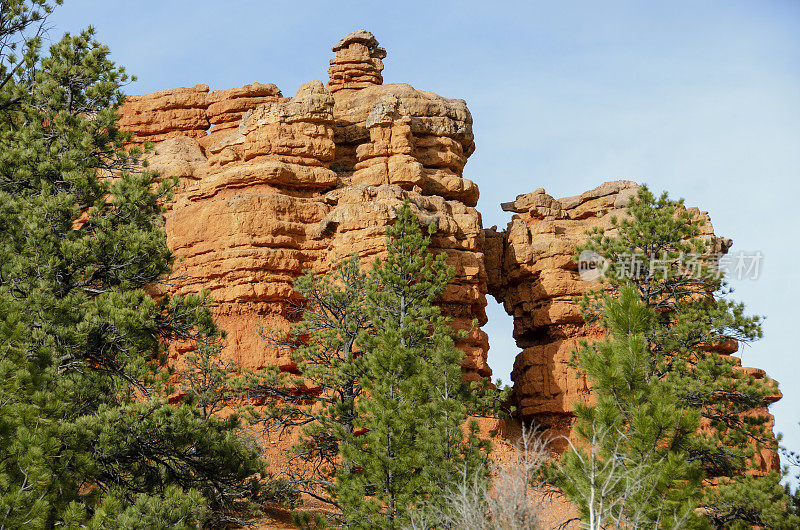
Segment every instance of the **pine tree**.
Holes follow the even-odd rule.
[[[380,291],[382,279],[377,274],[367,275],[362,272],[357,258],[353,256],[338,263],[326,274],[316,275],[309,271],[295,280],[294,285],[302,300],[293,310],[303,318],[286,333],[271,330],[264,333],[273,347],[287,350],[295,367],[288,371],[273,367],[251,374],[245,384],[248,396],[263,404],[249,408],[251,421],[261,424],[269,435],[283,436],[300,427],[299,441],[293,447],[284,472],[288,486],[337,508],[339,518],[345,508],[339,495],[342,490],[339,484],[348,481],[353,473],[360,473],[351,459],[353,452],[343,450],[363,428],[356,430],[362,410],[357,404],[364,392],[362,380],[367,375],[365,346],[374,332],[374,312],[369,310],[368,293]],[[440,330],[429,338],[432,353],[425,354],[442,366],[442,396],[438,397],[442,413],[450,414],[452,408],[459,419],[462,412],[452,402],[453,392],[469,394],[469,412],[497,416],[507,393],[484,384],[476,385],[473,392],[461,382],[460,358],[462,354],[454,348],[449,334]],[[444,484],[463,471],[449,453],[443,455],[445,468],[434,478],[427,469],[428,479]],[[450,453],[461,441],[462,432],[451,429],[453,423],[445,422],[430,428],[441,430],[440,436],[451,439]],[[442,276],[430,292],[440,292],[449,277]],[[422,257],[427,247],[427,240],[419,239],[424,246],[417,253]],[[478,444],[473,432],[471,443]],[[357,493],[352,502],[360,502]],[[436,307],[428,310],[438,315]],[[429,448],[435,454],[436,446]]]
[[[205,333],[197,337],[191,349],[180,358],[180,368],[170,367],[180,388],[180,393],[184,404],[196,406],[204,419],[209,419],[218,414],[223,408],[239,398],[239,386],[242,369],[236,361],[222,358],[222,350],[224,335],[220,330],[210,333]]]
[[[694,513],[701,474],[698,464],[688,461],[687,452],[699,427],[698,411],[682,409],[673,390],[657,378],[647,377],[652,371],[652,360],[645,337],[655,318],[654,312],[642,302],[632,288],[623,285],[618,297],[606,297],[601,323],[611,338],[583,347],[578,353],[578,362],[590,382],[595,404],[576,403],[576,431],[584,443],[573,446],[563,456],[559,465],[551,468],[550,478],[576,503],[587,528],[598,530],[609,526],[631,528],[680,528],[696,522]]]
[[[336,476],[342,468],[349,470],[349,463],[341,458],[341,443],[353,434],[357,414],[355,401],[361,396],[362,352],[357,340],[362,333],[370,331],[371,323],[365,307],[366,278],[354,256],[337,263],[328,274],[314,275],[310,270],[296,279],[293,285],[303,300],[294,310],[303,317],[287,334],[269,330],[264,334],[272,346],[288,351],[297,368],[288,372],[272,366],[258,373],[250,373],[245,384],[248,396],[267,403],[258,407],[250,407],[250,421],[262,425],[268,434],[282,436],[300,428],[299,440],[293,447],[284,473],[288,486],[340,509],[335,490]]]
[[[203,415],[196,406],[167,404],[163,380],[167,344],[173,340],[204,343],[218,334],[203,296],[153,297],[149,293],[172,272],[172,259],[161,228],[162,200],[168,197],[173,183],[141,169],[137,152],[124,149],[131,136],[118,130],[116,110],[123,98],[121,91],[130,78],[109,59],[109,49],[95,40],[91,28],[76,35],[66,35],[42,54],[40,34],[53,5],[43,0],[11,1],[0,4],[0,329],[0,527],[47,528],[59,525],[130,528],[149,520],[156,526],[192,526],[209,518],[218,522],[238,520],[242,501],[262,499],[264,480],[255,479],[264,469],[254,442],[239,437],[236,416],[222,420]]]
[[[452,331],[435,303],[454,273],[445,263],[445,254],[432,255],[428,250],[430,237],[424,235],[408,201],[399,209],[396,222],[387,229],[388,254],[385,261],[376,260],[368,286],[367,307],[372,325],[371,334],[362,334],[361,346],[363,350],[362,398],[357,402],[357,431],[342,444],[342,455],[353,467],[352,472],[340,471],[337,491],[343,508],[346,525],[362,528],[398,528],[408,523],[410,513],[419,509],[466,473],[471,476],[485,467],[488,444],[478,439],[474,422],[466,435],[462,429],[467,420],[468,404],[475,397],[474,387],[463,381],[460,365],[463,355],[454,345]],[[431,224],[429,234],[436,230]]]
[[[577,360],[591,378],[598,405],[579,409],[585,437],[589,440],[596,429],[611,429],[610,444],[616,448],[619,436],[624,435],[623,456],[631,458],[629,443],[646,447],[669,447],[681,469],[687,469],[687,480],[698,468],[701,488],[695,500],[707,523],[717,527],[753,524],[792,528],[797,521],[790,514],[783,518],[789,501],[778,486],[779,477],[774,473],[756,477],[747,474],[755,447],[774,444],[765,417],[751,413],[754,408],[766,406],[777,387],[737,369],[735,360],[715,353],[718,346],[734,339],[745,343],[761,337],[760,318],[746,315],[744,305],[727,299],[730,291],[717,268],[708,245],[699,237],[701,223],[683,208],[682,201],[673,201],[665,194],[657,198],[644,186],[626,207],[626,217],[612,220],[613,232],[594,231],[586,244],[575,251],[596,253],[603,258],[605,290],[582,300],[587,321],[603,317],[602,323],[611,333],[610,341],[584,348]],[[617,324],[640,313],[639,305],[649,313],[642,328],[616,329]],[[683,480],[664,483],[666,495],[685,487]],[[647,439],[655,426],[664,440],[660,443]],[[664,409],[680,420],[678,424],[663,420]],[[620,302],[608,302],[607,293],[622,297]],[[688,429],[698,416],[701,430]],[[651,449],[649,455],[658,459],[661,451]],[[637,501],[636,510],[651,508]],[[617,409],[610,417],[605,411]],[[630,301],[632,294],[641,302]],[[643,401],[641,395],[653,396]]]

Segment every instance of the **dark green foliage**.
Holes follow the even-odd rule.
[[[260,485],[254,476],[263,469],[258,447],[253,443],[243,443],[236,433],[237,419],[233,415],[225,420],[208,421],[196,408],[186,406],[175,407],[156,400],[144,403],[134,403],[116,407],[101,407],[96,414],[83,416],[76,423],[66,445],[90,448],[91,458],[84,473],[92,480],[81,487],[89,488],[98,481],[121,499],[141,493],[163,492],[166,486],[176,484],[198,490],[215,506],[232,505],[241,498],[259,494]]]
[[[577,431],[584,443],[565,453],[558,467],[551,468],[550,478],[576,503],[588,528],[597,529],[609,526],[639,528],[672,528],[685,526],[693,520],[699,483],[702,477],[699,464],[688,459],[687,454],[699,425],[699,412],[680,408],[674,392],[657,378],[646,376],[654,369],[645,337],[657,315],[640,300],[632,288],[623,285],[618,297],[606,297],[602,325],[612,338],[582,348],[578,353],[578,361],[590,382],[596,404],[576,403]]]
[[[356,415],[356,399],[361,395],[362,353],[357,341],[360,334],[370,329],[370,321],[365,307],[366,277],[360,270],[357,259],[351,257],[337,264],[330,273],[316,277],[309,271],[295,280],[294,285],[304,301],[296,309],[303,317],[287,334],[271,332],[267,337],[274,346],[289,350],[291,358],[297,365],[296,373],[284,372],[273,366],[257,374],[251,374],[246,383],[249,396],[268,401],[263,407],[250,407],[251,421],[263,424],[268,433],[280,436],[297,428],[301,429],[300,441],[294,445],[285,474],[289,486],[339,508],[334,490],[336,474],[341,467],[349,467],[347,461],[341,459],[340,444],[353,433]]]
[[[732,480],[723,480],[721,487],[710,488],[701,505],[701,509],[705,511],[713,528],[729,528],[739,530],[749,529],[755,526],[772,529],[795,529],[800,527],[800,514],[797,509],[796,501],[780,483],[781,476],[776,471],[763,476],[739,476]]]
[[[171,485],[158,495],[138,494],[133,503],[123,503],[113,495],[105,495],[90,518],[81,504],[74,503],[69,506],[63,522],[63,527],[72,528],[105,529],[109,528],[131,530],[142,528],[173,528],[181,530],[189,530],[197,527],[195,522],[207,519],[208,513],[205,500],[196,490],[185,491],[179,487]]]
[[[409,515],[459,479],[465,471],[469,477],[485,467],[488,444],[478,439],[475,424],[466,435],[462,429],[467,419],[468,404],[475,399],[474,387],[462,381],[460,363],[464,355],[454,345],[452,332],[435,303],[454,273],[445,263],[445,254],[432,255],[428,250],[430,238],[422,233],[417,219],[407,201],[398,212],[398,219],[387,231],[388,256],[384,262],[376,261],[368,284],[366,305],[372,326],[369,334],[362,334],[363,370],[360,381],[363,394],[357,405],[356,432],[342,443],[342,455],[352,468],[339,470],[337,490],[347,524],[359,528],[398,528],[409,522]]]
[[[480,385],[463,383],[460,364],[464,354],[455,347],[453,333],[435,304],[453,273],[444,263],[445,255],[434,256],[428,252],[429,237],[424,236],[408,203],[399,211],[397,223],[387,231],[388,257],[384,265],[377,261],[370,274],[362,274],[355,256],[340,262],[328,274],[315,276],[308,272],[294,282],[303,300],[297,309],[303,318],[286,334],[267,334],[273,345],[288,349],[297,369],[287,373],[274,368],[250,376],[246,386],[250,396],[267,401],[266,405],[251,408],[251,420],[262,423],[268,432],[282,434],[301,427],[299,442],[294,447],[286,470],[287,484],[335,507],[346,524],[358,527],[397,526],[406,521],[408,510],[435,502],[434,495],[463,475],[465,465],[471,474],[484,469],[487,444],[479,441],[474,426],[464,435],[467,412],[493,413],[505,394]],[[392,472],[393,478],[380,482],[378,474]]]
[[[128,135],[116,129],[117,111],[128,76],[110,61],[108,49],[94,40],[92,29],[62,38],[42,55],[37,34],[50,7],[45,1],[13,1],[0,4],[0,381],[0,527],[35,528],[59,525],[132,528],[138,525],[190,527],[211,517],[215,521],[236,520],[240,503],[265,496],[256,477],[262,466],[253,444],[238,437],[236,417],[219,420],[191,405],[170,405],[162,399],[167,387],[161,385],[167,343],[175,339],[207,345],[220,339],[203,296],[153,298],[149,293],[172,272],[172,261],[161,226],[161,200],[169,194],[173,182],[157,182],[155,174],[138,170],[137,153],[124,150]]]
[[[784,494],[790,498],[791,502],[789,512],[794,515],[800,517],[800,487],[795,486],[793,491],[790,484],[784,484]]]
[[[712,350],[715,344],[732,339],[745,343],[761,338],[760,317],[746,316],[744,305],[727,299],[730,290],[717,269],[710,248],[699,237],[700,227],[682,207],[682,201],[671,201],[666,194],[657,198],[645,187],[629,202],[624,219],[614,220],[615,235],[609,237],[601,232],[594,232],[587,243],[575,251],[594,251],[602,255],[608,268],[604,277],[614,292],[624,285],[632,287],[645,305],[655,311],[652,323],[643,334],[653,362],[643,377],[663,380],[673,388],[682,406],[698,410],[714,427],[704,447],[696,447],[691,457],[703,462],[706,472],[712,476],[728,475],[742,469],[744,453],[732,447],[746,445],[748,440],[769,444],[772,435],[764,430],[765,418],[747,418],[744,413],[767,402],[774,389],[744,372],[735,370],[735,359],[722,357]],[[586,297],[584,307],[590,320],[599,307],[596,297]]]
[[[241,378],[241,371],[237,362],[227,359],[222,359],[220,355],[222,348],[220,333],[205,334],[195,339],[193,349],[182,356],[181,361],[183,368],[176,371],[183,396],[183,403],[197,407],[205,419],[211,418],[238,396],[238,384]]]
[[[323,529],[329,527],[327,520],[323,515],[318,513],[313,515],[305,511],[297,510],[292,513],[292,523],[297,527],[303,529]]]
[[[735,359],[717,354],[714,347],[732,339],[745,343],[761,337],[760,318],[745,315],[744,305],[726,299],[730,291],[715,265],[712,249],[700,237],[700,222],[665,194],[657,198],[645,187],[629,202],[624,219],[613,219],[614,233],[594,231],[585,245],[575,250],[597,252],[605,261],[605,290],[583,298],[585,319],[597,322],[611,334],[608,340],[581,348],[575,359],[591,381],[596,406],[578,406],[579,432],[591,449],[568,452],[564,457],[566,490],[582,506],[584,518],[589,516],[585,496],[587,471],[602,469],[620,489],[609,491],[609,499],[619,499],[619,491],[639,491],[645,485],[646,499],[627,493],[619,512],[627,522],[639,521],[646,527],[680,525],[725,527],[743,523],[791,528],[800,521],[787,511],[788,502],[774,473],[757,479],[747,475],[754,449],[775,444],[765,418],[751,412],[766,405],[777,388],[736,368]],[[585,466],[587,456],[597,456],[596,465]],[[697,506],[701,519],[688,514],[691,506]],[[673,515],[654,522],[653,515]]]

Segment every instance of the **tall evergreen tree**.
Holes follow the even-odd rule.
[[[578,361],[591,385],[594,404],[576,403],[576,430],[583,442],[565,453],[559,465],[551,468],[551,478],[577,505],[587,528],[598,530],[609,527],[642,528],[680,528],[695,523],[699,481],[702,477],[699,464],[688,460],[687,449],[691,449],[699,424],[698,411],[682,409],[673,390],[657,378],[648,377],[653,363],[645,337],[652,325],[655,315],[629,286],[622,286],[618,297],[607,296],[600,324],[611,338],[582,348],[578,353]]]
[[[341,443],[353,434],[357,414],[355,401],[361,396],[362,354],[357,338],[372,327],[365,305],[367,279],[354,256],[337,263],[328,274],[314,275],[310,270],[295,280],[294,287],[303,299],[294,309],[303,317],[286,333],[271,330],[265,334],[272,346],[287,352],[297,368],[289,372],[273,367],[249,375],[245,384],[248,396],[267,402],[262,406],[250,408],[250,421],[262,425],[267,434],[280,437],[300,428],[299,440],[293,447],[284,473],[288,486],[340,509],[335,490],[336,476],[343,468],[349,472],[350,466],[341,454]]]
[[[433,255],[429,251],[430,236],[424,235],[408,201],[399,209],[397,221],[387,229],[388,254],[384,262],[376,260],[368,286],[367,307],[372,324],[371,334],[362,334],[363,363],[362,396],[357,405],[356,431],[342,445],[342,455],[353,467],[353,472],[340,474],[337,488],[347,525],[361,528],[399,528],[409,522],[409,513],[419,509],[466,473],[470,476],[485,468],[488,444],[478,439],[474,422],[466,435],[463,428],[467,420],[468,404],[475,396],[474,388],[463,381],[460,365],[463,355],[454,345],[453,334],[435,302],[443,292],[453,272],[446,264],[444,254]],[[436,230],[431,224],[429,234]]]
[[[707,523],[717,527],[754,524],[775,527],[792,527],[794,518],[784,519],[788,500],[782,493],[776,473],[753,477],[749,472],[755,448],[774,444],[766,418],[752,413],[753,409],[767,405],[776,388],[736,368],[736,360],[715,353],[719,345],[731,340],[747,342],[761,337],[760,318],[747,316],[743,304],[728,300],[729,290],[700,234],[700,222],[684,209],[681,201],[673,201],[665,194],[657,198],[644,186],[627,206],[625,217],[612,220],[613,232],[594,231],[585,245],[575,250],[595,252],[604,258],[606,290],[584,299],[585,316],[590,321],[604,314],[604,323],[612,334],[610,341],[589,347],[577,358],[592,380],[598,406],[580,409],[585,426],[600,417],[602,426],[614,425],[612,431],[626,435],[625,444],[646,442],[653,427],[665,428],[661,444],[649,444],[651,457],[659,455],[659,448],[669,447],[679,460],[700,471],[701,487],[696,502]],[[649,314],[642,328],[614,329],[617,313],[639,314],[638,303],[628,302],[633,293]],[[672,424],[654,416],[657,410],[646,413],[652,404],[672,410],[680,422]],[[609,291],[613,297],[624,291],[623,306],[606,301]],[[641,399],[643,391],[659,398],[649,405]],[[684,487],[684,481],[673,481],[665,492]],[[687,430],[698,416],[701,430]],[[605,410],[618,410],[609,418]],[[619,437],[611,436],[614,446]]]
[[[245,385],[249,396],[257,399],[263,405],[250,407],[251,421],[261,423],[269,434],[281,436],[300,428],[299,441],[293,446],[285,471],[288,486],[335,507],[341,517],[363,502],[364,489],[342,486],[353,482],[353,474],[362,474],[365,444],[353,444],[353,440],[363,441],[364,423],[360,418],[366,408],[357,404],[364,398],[364,384],[378,368],[367,366],[377,320],[386,330],[389,325],[376,309],[390,276],[381,276],[382,265],[368,275],[361,271],[357,258],[351,257],[336,264],[327,274],[315,275],[309,271],[294,281],[301,300],[294,310],[303,318],[286,333],[271,331],[265,334],[272,346],[287,350],[296,367],[286,372],[274,366],[250,375]],[[436,260],[426,252],[429,239],[418,234],[402,243],[420,260],[421,269],[414,273],[429,283],[414,288],[416,293],[407,299],[408,303],[424,305],[411,310],[418,328],[412,346],[421,360],[397,376],[410,379],[406,384],[421,389],[424,384],[431,390],[427,398],[418,393],[414,397],[423,409],[435,401],[436,414],[445,414],[445,422],[429,418],[427,429],[446,441],[445,454],[439,454],[432,435],[428,437],[430,455],[440,458],[440,470],[429,466],[413,471],[419,481],[436,481],[442,485],[463,473],[464,460],[457,452],[463,448],[461,425],[465,420],[464,409],[456,402],[467,397],[470,414],[498,415],[507,393],[485,384],[470,387],[461,381],[460,352],[453,346],[451,333],[433,304],[450,277],[441,257]],[[407,204],[399,214],[409,235],[419,228]],[[433,328],[424,330],[420,327],[425,315],[435,316]],[[396,249],[391,246],[390,258],[396,266]],[[420,422],[419,410],[407,420]],[[401,236],[392,232],[387,239],[390,243]],[[347,499],[339,498],[343,491],[352,493]],[[436,370],[437,379],[432,379],[428,370]],[[427,500],[418,491],[416,501]],[[478,446],[474,435],[470,443]],[[412,430],[412,438],[417,439],[416,431]]]
[[[172,339],[206,342],[219,336],[203,297],[154,297],[148,294],[172,272],[172,260],[161,226],[161,200],[169,196],[172,181],[157,182],[155,174],[139,170],[138,152],[124,149],[130,136],[116,128],[117,111],[128,76],[109,59],[109,49],[95,40],[91,28],[76,35],[66,35],[43,55],[38,34],[53,6],[44,0],[14,0],[0,3],[0,528],[47,528],[60,525],[133,528],[145,520],[157,526],[190,527],[211,517],[216,521],[237,520],[238,501],[262,496],[261,481],[253,478],[264,469],[255,444],[237,435],[237,419],[206,417],[194,406],[168,404],[160,383],[167,345]]]

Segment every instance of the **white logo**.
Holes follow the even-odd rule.
[[[584,281],[594,281],[605,275],[608,265],[605,259],[598,252],[587,250],[585,250],[580,253],[578,263],[578,270],[580,278]]]

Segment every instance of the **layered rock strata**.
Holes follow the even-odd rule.
[[[431,250],[445,252],[456,273],[439,302],[455,328],[469,331],[459,345],[466,353],[465,376],[474,380],[492,375],[486,362],[487,334],[472,325],[473,319],[485,324],[486,287],[481,217],[474,208],[478,197],[477,185],[461,176],[468,156],[474,150],[470,114],[462,100],[452,100],[402,84],[381,86],[380,72],[385,54],[371,34],[363,30],[347,35],[334,49],[329,90],[318,80],[301,86],[293,98],[284,98],[275,85],[259,83],[229,90],[211,91],[205,85],[131,97],[121,109],[121,126],[135,132],[135,142],[156,144],[148,162],[163,175],[182,177],[180,186],[166,216],[167,241],[177,260],[172,290],[180,294],[210,289],[215,317],[227,334],[225,353],[251,369],[273,364],[286,368],[292,366],[288,358],[271,348],[258,329],[285,329],[296,315],[290,310],[297,299],[291,281],[306,269],[324,272],[341,259],[355,253],[366,265],[385,251],[385,230],[406,198],[420,217],[437,226]]]
[[[582,281],[574,258],[576,245],[586,242],[586,231],[596,228],[611,231],[611,217],[624,215],[625,205],[640,187],[637,183],[629,181],[613,181],[574,197],[555,199],[542,189],[520,196],[513,202],[502,204],[503,210],[515,213],[506,230],[499,233],[494,229],[486,229],[488,282],[489,291],[514,318],[514,337],[523,352],[517,356],[511,377],[514,384],[516,400],[522,417],[543,419],[548,417],[571,416],[575,403],[589,391],[586,382],[576,376],[569,364],[572,351],[576,350],[580,340],[602,337],[601,331],[585,325],[575,298],[598,288],[597,282]],[[707,214],[694,208],[693,213],[706,220],[701,229],[713,252],[726,252],[731,242],[715,236]]]
[[[156,93],[136,96],[127,96],[125,103],[119,110],[120,115],[119,128],[134,132],[134,143],[159,142],[173,137],[182,136],[198,139],[206,135],[210,125],[207,114],[207,97],[209,90],[208,85],[199,84],[191,88],[184,87],[164,90]]]
[[[148,155],[150,166],[165,176],[180,176],[180,184],[165,220],[168,243],[177,259],[171,290],[180,294],[211,290],[214,316],[228,335],[224,354],[252,369],[274,364],[289,369],[292,363],[260,336],[259,329],[285,329],[296,316],[291,310],[298,297],[291,281],[306,269],[324,273],[341,259],[354,254],[366,264],[385,253],[385,228],[395,219],[397,208],[407,199],[424,224],[436,224],[431,250],[445,252],[456,273],[439,302],[455,328],[470,332],[458,345],[467,353],[463,365],[467,379],[489,378],[487,334],[471,323],[485,324],[486,293],[492,294],[514,318],[514,335],[521,352],[516,358],[512,379],[520,417],[569,432],[574,404],[588,394],[587,383],[576,376],[568,361],[579,340],[601,338],[600,330],[585,326],[573,298],[597,287],[580,279],[573,257],[575,247],[584,240],[587,228],[610,228],[611,215],[619,215],[639,185],[629,181],[610,182],[578,196],[556,199],[539,189],[502,206],[515,214],[505,230],[484,229],[476,205],[479,194],[476,184],[463,176],[465,164],[475,149],[471,116],[465,102],[418,90],[406,84],[381,84],[385,52],[371,33],[361,29],[346,36],[334,47],[327,86],[316,80],[302,85],[293,97],[284,97],[274,84],[257,83],[234,89],[210,91],[206,84],[129,97],[120,110],[120,126],[134,133],[134,143],[153,142],[155,150]],[[725,251],[731,242],[713,235],[710,221],[702,233],[716,251]],[[775,452],[768,448],[761,456],[764,469],[775,466]],[[720,347],[720,354],[733,354],[731,345]]]
[[[334,58],[330,60],[328,88],[332,94],[341,91],[355,91],[375,85],[380,85],[384,82],[381,74],[384,67],[382,60],[386,57],[386,52],[379,44],[371,32],[362,29],[353,32],[342,38],[332,49],[335,54]]]
[[[272,84],[253,83],[242,87],[225,90],[217,90],[209,92],[206,99],[206,114],[211,128],[208,135],[200,139],[200,145],[204,148],[210,147],[234,131],[240,124],[245,113],[263,104],[281,101],[282,95],[276,85]]]
[[[596,281],[583,281],[574,258],[576,246],[585,242],[588,230],[599,228],[613,235],[611,218],[625,216],[625,206],[640,187],[636,182],[614,180],[578,196],[555,199],[542,189],[517,197],[515,201],[503,204],[502,208],[515,214],[505,231],[499,232],[494,228],[485,230],[485,251],[489,293],[504,304],[505,309],[514,319],[513,335],[521,352],[516,358],[511,376],[515,400],[521,420],[531,420],[574,438],[571,428],[575,403],[590,399],[590,389],[584,377],[577,377],[570,361],[580,342],[602,339],[605,335],[599,327],[586,325],[574,299],[601,287]],[[699,237],[705,242],[710,253],[725,254],[733,242],[715,235],[708,213],[695,208],[688,208],[700,229]],[[756,450],[755,463],[763,471],[780,468],[774,447],[761,447]],[[735,339],[713,345],[712,351],[728,358],[738,350]],[[762,369],[738,368],[759,379],[766,377]],[[770,416],[764,406],[750,413]],[[780,399],[777,392],[772,401]]]

